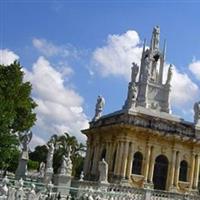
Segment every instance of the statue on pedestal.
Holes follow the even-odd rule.
[[[96,106],[95,113],[95,117],[94,115],[93,121],[95,121],[99,119],[101,117],[103,109],[105,105],[105,100],[102,96],[98,96]]]
[[[27,163],[29,158],[28,153],[28,145],[30,142],[32,138],[32,133],[31,131],[27,131],[24,133],[19,133],[19,139],[21,147],[21,152],[18,165],[15,176],[16,176],[16,179],[20,179],[21,178],[25,179],[25,178],[27,174]]]
[[[108,183],[108,164],[107,163],[103,158],[102,161],[99,162],[99,169],[98,167],[99,171],[99,182],[102,183]]]
[[[53,161],[54,149],[55,149],[53,141],[51,141],[47,147],[48,151],[46,164],[44,177],[44,181],[45,183],[49,183],[51,181],[53,173]]]

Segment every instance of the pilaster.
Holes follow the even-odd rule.
[[[125,178],[126,176],[127,162],[128,164],[127,160],[128,162],[128,157],[129,143],[128,141],[125,141],[124,144],[123,156],[122,163],[121,172],[122,178]]]

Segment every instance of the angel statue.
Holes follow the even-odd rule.
[[[99,119],[101,117],[103,109],[105,105],[105,99],[101,96],[99,95],[97,99],[97,101],[95,111],[95,115],[93,119],[93,121],[95,121]]]
[[[28,145],[30,142],[32,138],[32,131],[26,131],[24,134],[20,133],[19,134],[19,140],[22,147],[22,151],[28,151]]]

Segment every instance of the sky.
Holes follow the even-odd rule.
[[[16,59],[20,61],[25,74],[25,81],[32,82],[32,96],[38,105],[35,111],[37,115],[37,120],[33,129],[34,136],[31,142],[32,147],[42,144],[49,139],[51,135],[67,132],[77,137],[82,143],[87,138],[79,131],[88,127],[88,122],[93,118],[97,96],[102,95],[106,101],[104,115],[121,109],[126,99],[132,61],[140,64],[143,39],[147,38],[147,44],[149,44],[153,27],[159,24],[161,31],[161,49],[165,38],[167,42],[167,55],[165,67],[165,72],[167,71],[169,64],[173,64],[173,73],[171,99],[172,113],[188,121],[193,121],[193,104],[200,99],[200,11],[200,1],[134,1],[112,1],[90,1],[28,0],[0,0],[0,64],[8,65]]]

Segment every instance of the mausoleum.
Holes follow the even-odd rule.
[[[196,192],[198,187],[199,179],[200,153],[200,102],[194,103],[194,122],[188,122],[179,117],[175,116],[171,114],[170,101],[171,81],[173,74],[173,65],[168,66],[167,78],[163,79],[164,73],[166,51],[165,44],[162,51],[159,46],[160,40],[160,29],[157,25],[153,30],[151,41],[148,48],[144,42],[140,66],[134,63],[132,67],[131,80],[128,86],[128,94],[122,109],[107,115],[101,115],[104,104],[104,99],[99,97],[97,103],[95,116],[91,122],[89,128],[82,131],[87,137],[87,150],[84,167],[84,171],[85,177],[89,180],[97,180],[99,176],[98,164],[104,158],[108,166],[108,182],[115,183],[140,188],[151,188],[176,192]]]

